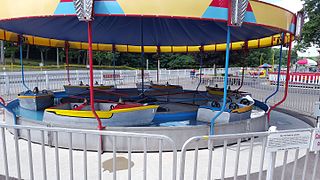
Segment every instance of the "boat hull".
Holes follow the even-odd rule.
[[[54,101],[53,100],[53,95],[51,94],[41,94],[39,95],[26,95],[18,96],[20,106],[25,109],[35,111],[43,110],[49,107],[53,106]]]
[[[158,106],[144,106],[146,107],[141,107],[125,109],[106,111],[96,111],[96,112],[100,118],[102,125],[107,127],[110,126],[121,127],[136,126],[140,126],[149,125],[152,121],[156,113]],[[44,114],[43,121],[49,123],[53,125],[62,125],[75,127],[82,128],[86,127],[87,128],[96,128],[98,124],[96,119],[91,111],[62,110],[49,110],[47,109]]]
[[[90,87],[88,86],[77,86],[69,85],[65,85],[64,87],[66,94],[71,95],[82,95],[89,94]],[[113,88],[113,86],[95,86],[94,89],[97,90],[108,90]]]
[[[244,120],[252,118],[251,117],[251,110],[248,111],[239,113],[240,112],[223,112],[215,121],[216,124],[226,124],[231,122]],[[212,119],[215,115],[219,113],[219,111],[210,109],[211,108],[205,108],[201,107],[198,109],[197,120],[199,121],[206,122],[210,123]]]

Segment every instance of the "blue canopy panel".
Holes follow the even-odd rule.
[[[93,42],[106,44],[141,45],[141,36],[142,32],[141,27],[141,22],[143,25],[144,45],[149,46],[153,45],[158,46],[163,46],[206,45],[226,42],[226,36],[227,26],[225,21],[218,21],[198,19],[146,17],[122,16],[96,16],[93,22]],[[26,35],[30,35],[61,40],[87,42],[87,24],[84,22],[79,22],[76,16],[51,16],[47,17],[38,17],[24,18],[5,20],[0,23],[0,28]],[[249,23],[244,23],[241,28],[235,27],[231,28],[231,40],[232,42],[263,38],[279,33],[279,29],[261,26]]]

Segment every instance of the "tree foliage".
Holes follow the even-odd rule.
[[[304,10],[306,14],[307,21],[304,25],[302,33],[302,40],[299,45],[303,48],[309,47],[313,45],[315,45],[319,46],[320,44],[320,1],[318,0],[304,0]]]

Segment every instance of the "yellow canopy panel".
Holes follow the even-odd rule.
[[[196,52],[200,52],[200,46],[144,46],[144,52],[149,53],[155,53],[159,52],[164,53],[173,53]],[[64,48],[67,41],[36,37],[32,36],[28,36],[24,35],[24,43],[32,45],[52,47],[60,48]],[[281,44],[280,38],[280,34],[256,40],[251,40],[247,42],[247,48],[250,49],[262,48],[276,46]],[[117,45],[115,45],[115,51],[122,52],[137,53],[141,53],[141,46]],[[18,34],[2,30],[0,30],[0,39],[5,41],[18,42]],[[205,52],[216,51],[226,51],[226,44],[224,43],[222,44],[215,44],[202,46]],[[93,51],[113,51],[113,44],[93,44]],[[88,44],[84,42],[68,42],[69,48],[83,50],[88,50]],[[230,50],[242,50],[246,47],[245,42],[235,42],[231,43]],[[290,41],[290,35],[288,32],[285,37],[284,44],[289,43]]]

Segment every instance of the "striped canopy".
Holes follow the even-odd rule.
[[[230,15],[230,5],[228,0],[114,0],[94,0],[93,41],[93,50],[114,50],[125,52],[141,52],[141,46],[145,46],[144,51],[152,53],[157,52],[197,52],[202,45],[204,51],[220,51],[226,49],[226,31]],[[17,41],[17,35],[19,34],[25,37],[25,43],[55,47],[64,47],[67,41],[71,48],[80,49],[87,49],[87,27],[85,22],[80,22],[77,18],[73,0],[14,0],[1,0],[0,17],[0,39],[12,41]],[[284,42],[289,42],[289,34],[294,34],[296,23],[296,15],[277,6],[255,0],[251,0],[245,10],[244,21],[241,27],[231,27],[231,50],[237,50],[245,48],[254,48],[274,46],[280,43],[279,33],[283,32],[288,33]]]

